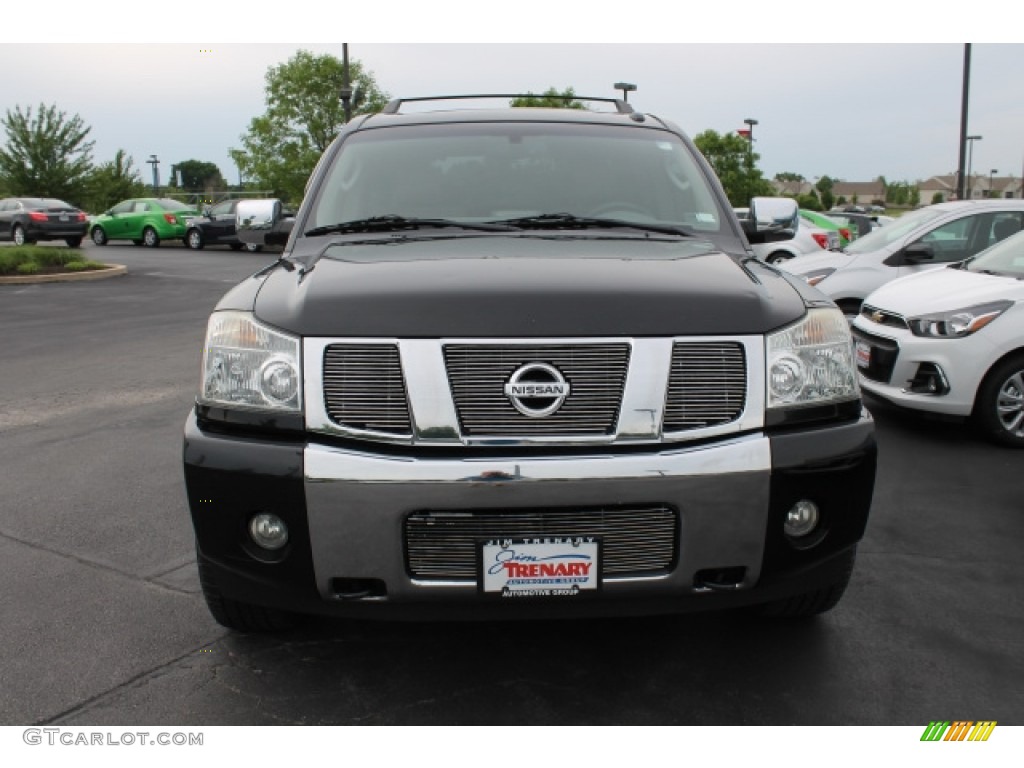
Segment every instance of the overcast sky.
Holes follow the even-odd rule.
[[[449,15],[440,3],[397,10],[399,6],[373,5],[373,9],[318,19],[311,11],[288,13],[297,3],[276,4],[240,26],[200,5],[190,12],[156,8],[153,18],[126,17],[132,32],[120,34],[97,12],[69,31],[41,36],[46,42],[0,44],[0,66],[5,74],[0,95],[0,112],[43,102],[80,115],[91,128],[96,162],[110,160],[118,148],[126,149],[149,182],[148,157],[156,153],[164,181],[173,163],[188,159],[213,161],[233,184],[239,175],[226,150],[237,145],[250,120],[264,112],[265,71],[304,49],[341,56],[341,43],[270,44],[266,40],[338,37],[349,27],[350,54],[373,72],[380,87],[392,96],[535,91],[572,86],[581,95],[614,96],[614,82],[626,80],[639,86],[630,99],[637,108],[677,122],[691,137],[708,128],[727,133],[743,127],[744,117],[759,120],[753,135],[764,175],[793,171],[809,179],[826,174],[849,181],[922,179],[957,169],[964,48],[957,35],[971,35],[970,23],[947,30],[921,30],[917,11],[895,12],[869,2],[837,19],[801,11],[814,5],[800,2],[753,5],[778,10],[764,23],[744,13],[745,3],[712,6],[697,17],[678,11],[649,10],[644,1],[613,12],[590,2],[586,25],[570,14],[530,0],[507,5],[454,3]],[[1024,42],[973,43],[971,72],[969,132],[984,137],[974,145],[972,169],[977,173],[1021,176],[1024,169]],[[224,40],[264,42],[173,42],[198,29]],[[453,21],[468,7],[478,28],[461,27]],[[857,36],[886,42],[847,44],[835,42]],[[990,40],[1014,32],[992,29]],[[970,8],[984,11],[987,0]]]

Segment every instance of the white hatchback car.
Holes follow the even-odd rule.
[[[840,241],[838,230],[828,230],[818,227],[802,217],[797,217],[795,229],[791,238],[782,240],[774,240],[763,243],[752,243],[751,247],[758,259],[776,265],[782,264],[800,255],[818,253],[826,251],[834,254],[840,250]],[[737,208],[733,210],[741,220],[749,217],[749,208]]]
[[[1019,233],[966,261],[893,281],[869,295],[852,326],[861,390],[906,408],[973,418],[988,435],[1001,444],[1024,448],[1024,233]]]
[[[841,254],[832,253],[801,256],[784,263],[781,268],[799,275],[834,300],[851,320],[859,311],[861,304],[870,293],[893,279],[969,258],[1024,227],[1024,200],[962,201],[932,205],[904,215],[892,223],[877,229],[849,244]]]

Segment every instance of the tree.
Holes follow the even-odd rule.
[[[113,161],[101,164],[93,169],[87,178],[85,198],[83,204],[86,210],[97,212],[105,211],[122,200],[145,195],[147,189],[141,178],[138,170],[133,167],[133,159],[120,148],[116,153]]]
[[[762,177],[761,172],[755,165],[760,156],[754,153],[751,159],[749,141],[732,133],[719,134],[713,130],[706,130],[694,138],[694,142],[712,167],[722,184],[733,207],[746,207],[754,196],[774,196],[775,192],[770,183]]]
[[[804,182],[805,178],[801,174],[790,172],[783,172],[775,174],[774,178],[775,181],[784,182]]]
[[[251,120],[248,132],[241,137],[242,149],[229,149],[229,154],[247,179],[294,203],[301,201],[306,182],[318,159],[338,134],[344,123],[344,108],[340,98],[344,77],[342,60],[330,55],[315,55],[307,51],[300,51],[286,63],[267,69],[265,91],[266,113]],[[353,114],[364,114],[379,111],[387,103],[388,95],[380,90],[372,74],[366,71],[358,60],[350,60],[350,80],[354,89]]]
[[[560,92],[552,87],[538,96],[529,91],[527,96],[514,99],[510,102],[510,108],[527,107],[566,108],[584,110],[586,105],[575,98],[576,94],[572,86]]]
[[[176,163],[173,167],[181,175],[181,189],[205,192],[225,190],[228,184],[215,163],[192,159]]]
[[[833,189],[835,181],[827,175],[823,175],[818,181],[815,186],[818,191],[823,209],[830,210],[836,202],[833,193]]]
[[[36,114],[30,106],[24,111],[17,105],[14,112],[7,110],[5,118],[1,121],[7,134],[7,148],[0,150],[0,175],[3,179],[3,184],[12,194],[59,198],[80,206],[86,190],[86,181],[92,165],[91,154],[94,142],[86,140],[91,130],[77,113],[71,117],[53,105],[40,104]]]

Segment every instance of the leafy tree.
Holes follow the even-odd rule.
[[[783,172],[781,173],[777,173],[774,177],[774,181],[785,182],[804,182],[805,178],[801,174],[790,172]]]
[[[576,94],[572,86],[560,92],[552,87],[539,96],[529,92],[527,96],[514,99],[510,102],[510,107],[538,107],[555,108],[586,109],[585,104],[575,98]]]
[[[693,141],[712,167],[722,184],[731,204],[736,207],[746,207],[754,196],[774,196],[775,192],[770,183],[762,177],[761,172],[755,165],[760,156],[754,153],[751,160],[749,143],[746,139],[731,133],[720,134],[713,130],[706,130],[695,137]]]
[[[192,159],[176,163],[173,168],[181,174],[181,187],[186,190],[199,191],[217,191],[226,189],[227,183],[218,167],[215,163]]]
[[[91,130],[77,114],[70,117],[54,105],[40,104],[37,113],[30,106],[24,111],[17,105],[14,111],[8,110],[2,124],[7,134],[7,148],[0,150],[0,175],[3,179],[3,184],[12,194],[59,198],[75,204],[81,204],[92,163],[91,154],[94,142],[86,140]]]
[[[835,180],[824,174],[818,181],[815,186],[818,191],[823,209],[829,210],[838,202],[834,200],[833,189]],[[845,203],[845,200],[840,201]]]
[[[268,69],[265,90],[266,113],[251,120],[248,132],[241,137],[241,148],[228,151],[246,179],[290,201],[297,202],[302,198],[307,180],[319,158],[341,130],[345,116],[340,94],[344,79],[342,60],[330,55],[315,55],[307,51],[300,51],[285,63]],[[380,111],[389,98],[378,86],[372,74],[357,60],[350,60],[350,79],[354,92],[352,107],[354,115]]]
[[[810,193],[796,196],[796,198],[799,208],[814,211],[822,211],[822,205],[817,195]]]
[[[934,204],[941,203],[945,201],[943,193],[939,192],[934,192],[930,203]]]
[[[116,153],[113,161],[101,164],[91,171],[86,182],[86,192],[83,205],[88,211],[103,212],[124,199],[146,196],[147,188],[141,178],[138,170],[134,168],[133,159],[120,148]]]

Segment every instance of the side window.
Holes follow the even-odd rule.
[[[984,248],[987,242],[986,238],[978,238],[977,234],[982,220],[988,218],[981,215],[973,215],[964,217],[947,223],[929,232],[920,238],[918,242],[930,244],[935,255],[935,262],[954,262],[963,260]],[[977,244],[979,240],[983,241],[982,245]]]
[[[229,201],[225,202],[219,203],[210,209],[211,216],[217,216],[231,214],[232,203]]]
[[[1013,211],[994,214],[993,220],[989,234],[987,246],[990,246],[1020,231],[1024,226],[1024,212]]]
[[[133,212],[138,213],[142,213],[146,212],[151,209],[148,204],[144,202],[140,201],[134,204]]]
[[[111,210],[112,213],[127,213],[132,209],[133,203],[132,201],[126,201],[119,204],[112,209]]]

